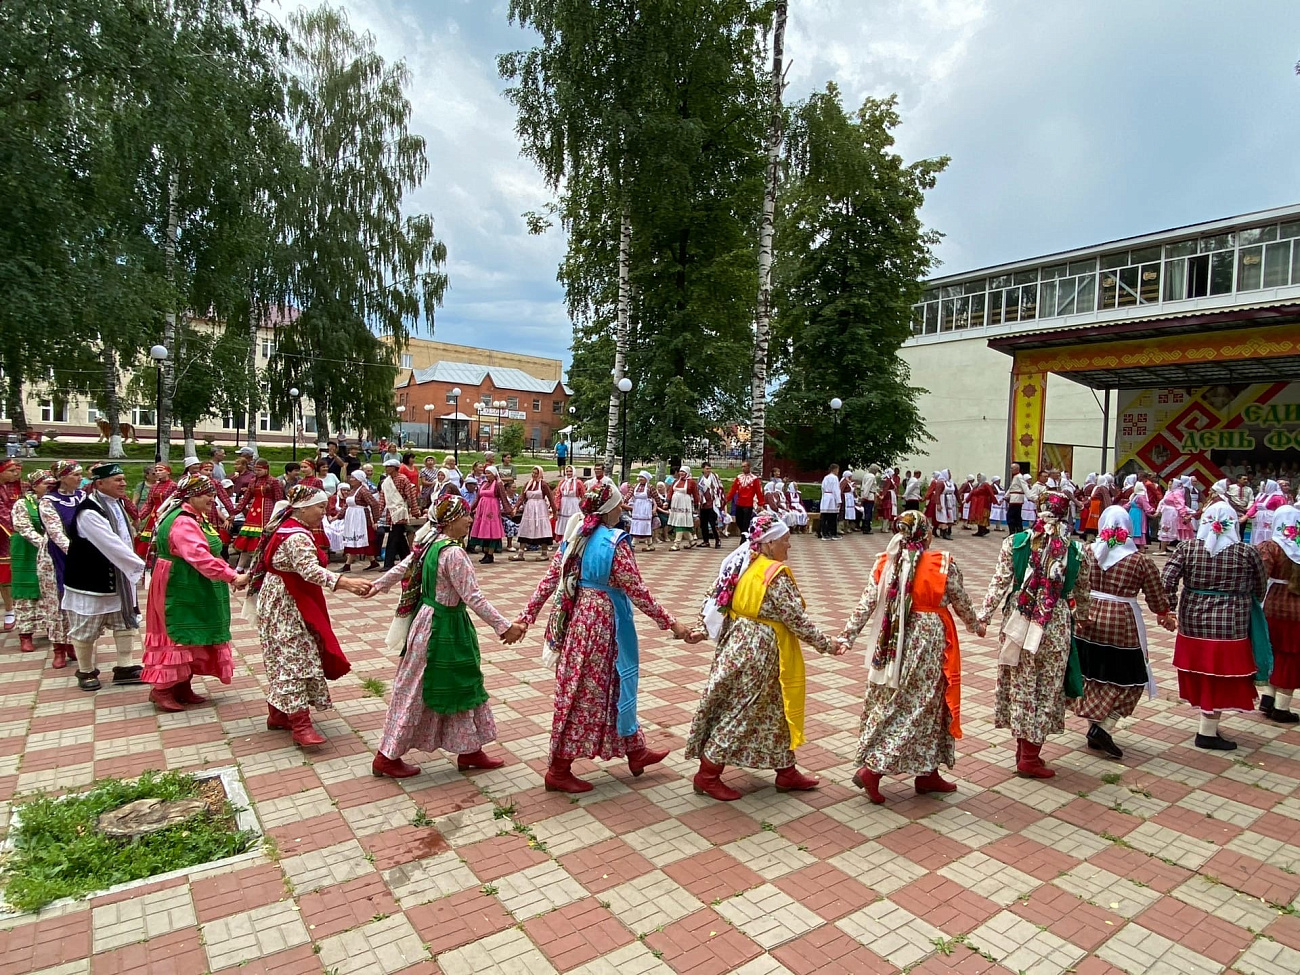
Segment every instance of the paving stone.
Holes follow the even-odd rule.
[[[823,923],[820,917],[771,884],[765,884],[727,899],[715,907],[716,911],[764,948],[768,950],[802,935]]]
[[[306,943],[310,940],[307,929],[293,901],[285,900],[215,920],[202,926],[203,941],[210,968],[214,971],[237,965]]]
[[[901,907],[886,899],[876,902],[836,922],[835,926],[897,967],[907,968],[917,963],[934,951],[936,941],[945,941],[943,932]]]
[[[502,877],[494,882],[500,899],[516,918],[522,921],[558,908],[587,896],[585,889],[554,861],[548,862]]]
[[[939,874],[967,889],[1004,907],[1008,906],[1017,898],[1026,896],[1042,884],[1038,879],[977,851],[975,851],[940,869]]]
[[[609,903],[609,909],[636,935],[646,934],[661,926],[685,917],[703,906],[700,901],[661,871],[657,870],[604,892],[602,899]]]
[[[1159,892],[1147,887],[1143,887],[1086,862],[1053,881],[1055,885],[1102,908],[1126,918],[1132,918],[1161,898]]]
[[[340,884],[374,871],[374,866],[367,858],[364,850],[357,840],[342,843],[283,860],[281,866],[292,883],[296,893],[301,894],[332,884]]]
[[[94,952],[101,952],[137,942],[159,937],[174,931],[195,926],[197,922],[188,885],[182,884],[93,908],[92,917]]]
[[[872,889],[886,895],[902,886],[924,875],[926,871],[905,857],[874,842],[869,842],[830,859],[830,864]]]
[[[713,847],[710,842],[679,821],[669,820],[628,833],[624,838],[627,844],[659,868],[686,857],[701,853]]]
[[[533,975],[556,975],[556,970],[523,931],[512,929],[491,935],[464,947],[445,952],[438,956],[438,968],[446,975],[519,975],[524,972]]]
[[[548,852],[554,856],[561,856],[613,837],[614,833],[584,809],[575,809],[569,812],[532,824],[533,834],[546,845]]]
[[[971,945],[994,956],[1005,968],[1028,975],[1062,975],[1087,954],[1083,949],[1071,943],[1009,911],[1002,911],[970,933],[968,940]]]
[[[1242,955],[1234,965],[1234,969],[1246,975],[1279,975],[1279,973],[1300,971],[1300,950],[1278,942],[1261,938],[1256,940]]]
[[[775,831],[761,830],[760,832],[724,846],[723,850],[767,880],[772,880],[792,871],[816,862],[818,858],[800,849],[798,845]]]
[[[431,957],[405,915],[398,914],[362,926],[320,941],[320,962],[326,971],[336,970],[338,975],[392,975]]]
[[[1116,935],[1097,950],[1097,956],[1133,975],[1177,973],[1184,975],[1216,975],[1224,967],[1207,958],[1176,944],[1168,939],[1137,924],[1129,924],[1122,928]]]
[[[480,881],[453,850],[433,857],[402,864],[383,871],[382,878],[402,907],[409,907],[450,895],[460,891],[480,886]]]

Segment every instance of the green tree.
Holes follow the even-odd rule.
[[[434,236],[433,218],[426,214],[403,215],[405,196],[422,182],[428,170],[424,139],[409,132],[411,105],[404,92],[410,78],[404,63],[387,64],[376,52],[372,35],[353,32],[343,12],[325,6],[291,15],[293,74],[288,100],[291,129],[300,153],[299,186],[285,217],[285,231],[292,250],[290,294],[301,313],[293,328],[283,330],[269,367],[271,411],[287,417],[289,387],[296,386],[315,403],[318,434],[324,439],[332,428],[387,429],[394,420],[392,389],[400,350],[422,317],[430,326],[447,287],[445,245]]]
[[[525,432],[523,424],[519,422],[512,422],[503,426],[499,433],[493,446],[499,457],[507,453],[517,456],[522,455],[525,445]]]
[[[887,460],[916,448],[927,439],[908,370],[896,351],[910,337],[911,307],[919,298],[938,234],[923,227],[919,213],[925,194],[948,163],[947,157],[907,163],[893,150],[892,131],[900,122],[894,98],[868,98],[854,114],[845,112],[838,89],[832,84],[795,108],[787,139],[785,184],[781,188],[776,238],[773,370],[782,379],[772,401],[773,439],[782,453],[810,467],[823,467],[833,461],[856,463]],[[833,396],[843,400],[838,427],[828,405]]]

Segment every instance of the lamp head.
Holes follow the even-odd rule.
[[[165,361],[168,357],[168,351],[164,345],[154,345],[150,350],[150,357],[157,362]]]
[[[631,391],[633,383],[628,377],[624,377],[618,381],[617,386],[620,391],[625,394]]]
[[[293,387],[289,389],[289,394],[291,398],[297,399],[300,395],[300,391],[297,387]]]
[[[832,410],[837,411],[841,409],[843,405],[842,401],[839,397],[835,397],[830,400],[830,406]]]

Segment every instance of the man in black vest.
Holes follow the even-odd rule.
[[[107,463],[91,468],[92,482],[70,525],[62,607],[68,618],[68,635],[77,655],[77,684],[84,691],[95,691],[101,687],[96,666],[95,643],[105,628],[111,629],[117,653],[113,674],[113,684],[141,684],[142,667],[131,664],[138,644],[139,617],[135,590],[146,566],[133,550],[131,531],[122,499],[127,491],[126,479],[119,464]]]

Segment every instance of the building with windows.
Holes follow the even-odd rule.
[[[490,366],[460,361],[437,361],[424,368],[415,370],[395,387],[395,398],[403,440],[422,446],[447,446],[459,439],[462,445],[490,446],[504,425],[517,422],[523,426],[525,441],[534,449],[549,447],[557,440],[559,430],[569,425],[568,401],[573,392],[558,379],[542,378],[516,368]],[[459,398],[452,395],[459,388]]]
[[[913,336],[900,351],[923,393],[918,404],[934,439],[923,457],[900,458],[902,467],[950,467],[955,474],[1004,472],[1013,460],[1036,471],[1042,465],[1067,468],[1077,476],[1099,469],[1150,469],[1162,474],[1197,473],[1203,480],[1241,469],[1276,470],[1300,465],[1300,370],[1300,204],[1167,230],[933,279],[914,310]]]
[[[563,376],[563,364],[561,360],[517,353],[472,347],[412,337],[399,355],[399,383],[405,383],[412,372],[426,370],[440,362],[456,362],[488,367],[516,369],[540,380],[562,381]]]

